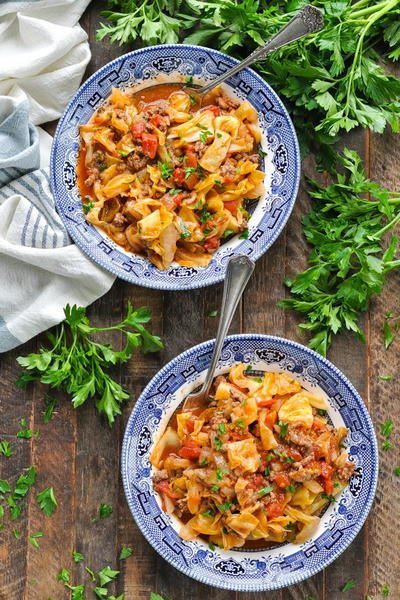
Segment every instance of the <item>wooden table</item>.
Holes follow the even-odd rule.
[[[22,517],[13,524],[7,523],[0,535],[0,600],[64,600],[70,595],[55,578],[62,567],[71,571],[73,584],[86,583],[91,588],[84,564],[97,571],[108,565],[122,571],[110,593],[125,594],[125,600],[148,600],[151,590],[174,600],[204,600],[207,596],[217,600],[251,600],[257,597],[272,600],[305,600],[310,596],[318,600],[363,600],[369,593],[375,600],[382,598],[381,589],[386,583],[391,589],[389,599],[400,600],[400,563],[399,554],[400,508],[399,479],[393,475],[393,468],[399,465],[399,381],[381,381],[378,374],[399,374],[399,339],[385,352],[382,337],[383,315],[388,311],[399,314],[400,283],[398,273],[393,273],[384,292],[361,322],[368,340],[364,346],[351,335],[342,335],[335,340],[328,356],[349,378],[364,398],[378,432],[381,423],[390,417],[395,421],[394,450],[381,453],[381,472],[375,503],[366,524],[349,549],[324,571],[302,583],[280,591],[256,594],[221,591],[198,583],[181,574],[161,559],[140,533],[129,512],[122,488],[119,465],[121,442],[126,421],[138,395],[149,380],[167,361],[192,345],[214,337],[217,321],[207,313],[219,307],[222,285],[185,292],[162,292],[133,286],[117,280],[109,293],[89,307],[89,317],[101,326],[116,323],[125,314],[127,302],[150,307],[153,314],[152,331],[162,336],[166,348],[158,355],[143,356],[139,352],[116,375],[132,396],[112,429],[99,416],[90,402],[75,411],[64,395],[59,395],[55,416],[49,424],[43,424],[44,386],[35,384],[22,391],[13,384],[19,370],[15,358],[36,350],[43,338],[33,339],[18,349],[0,357],[0,438],[11,441],[15,451],[11,458],[0,457],[1,478],[14,482],[23,468],[36,464],[39,479],[29,494]],[[294,211],[285,229],[275,244],[259,261],[232,326],[231,332],[257,332],[284,336],[304,343],[298,328],[297,315],[276,306],[285,293],[282,281],[305,267],[307,251],[299,220],[310,206],[303,179]],[[398,138],[388,133],[382,136],[356,131],[346,142],[364,156],[371,177],[395,190],[400,156]],[[90,38],[92,54],[86,76],[125,51],[117,46],[94,41],[102,2],[92,2],[81,21]],[[55,488],[59,506],[52,517],[45,517],[35,501],[36,493],[49,485]],[[20,418],[27,418],[30,428],[41,431],[41,438],[28,440],[15,438]],[[91,522],[100,503],[110,503],[114,509],[111,516],[95,523]],[[44,533],[39,550],[28,543],[29,536],[39,531]],[[124,561],[117,561],[123,545],[134,548],[134,555]],[[314,175],[312,159],[308,157],[303,163],[303,174]],[[71,561],[73,549],[85,555],[85,562],[77,565]],[[345,582],[353,578],[357,586],[346,594],[340,591]],[[15,539],[11,532],[15,526],[21,533],[21,539]],[[118,335],[109,339],[119,343]],[[89,590],[87,598],[94,597]]]

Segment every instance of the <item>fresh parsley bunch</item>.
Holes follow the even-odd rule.
[[[77,407],[84,403],[88,397],[97,397],[96,408],[107,416],[110,426],[114,421],[116,415],[121,414],[120,404],[130,396],[105,370],[117,364],[125,362],[130,359],[135,348],[141,346],[145,353],[159,351],[163,346],[160,338],[151,334],[144,326],[151,318],[151,312],[145,307],[134,310],[129,302],[126,319],[113,327],[99,328],[91,326],[84,307],[68,306],[64,309],[65,321],[58,326],[55,332],[47,335],[53,347],[41,348],[40,352],[17,358],[18,363],[25,369],[16,382],[20,386],[24,387],[31,381],[37,380],[54,388],[61,389],[72,395],[72,405]],[[122,351],[117,351],[109,344],[103,344],[90,338],[91,334],[99,334],[108,331],[119,331],[125,336],[126,344]]]
[[[293,296],[278,303],[283,307],[297,310],[307,316],[307,320],[299,326],[311,332],[310,346],[325,356],[333,335],[346,329],[354,332],[363,340],[364,336],[357,323],[360,312],[368,310],[371,298],[382,291],[387,274],[400,265],[400,260],[395,258],[398,239],[393,235],[388,244],[384,243],[386,232],[393,230],[400,221],[400,195],[382,188],[376,183],[366,178],[361,159],[355,151],[345,149],[342,155],[337,157],[346,174],[336,174],[334,183],[325,188],[313,181],[309,181],[313,189],[310,193],[314,201],[312,210],[302,218],[305,236],[313,248],[308,260],[311,267],[286,282]]]

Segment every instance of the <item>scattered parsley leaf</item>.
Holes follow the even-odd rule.
[[[62,581],[66,583],[68,583],[69,582],[70,574],[68,570],[64,568],[62,569],[61,569],[57,576],[57,581]]]
[[[396,467],[393,471],[393,474],[397,476],[400,476],[400,467]]]
[[[38,532],[33,534],[29,537],[29,541],[33,547],[34,546],[36,548],[40,548],[40,546],[38,542],[37,543],[37,538],[39,538],[43,537],[43,533],[42,532]]]
[[[240,239],[248,239],[249,235],[249,231],[247,228],[245,229],[240,233],[239,238]]]
[[[388,439],[390,437],[393,430],[393,423],[391,419],[387,419],[381,426],[381,433],[384,437]]]
[[[113,570],[108,566],[107,566],[97,573],[99,579],[100,587],[102,587],[107,584],[111,581],[116,578],[120,571],[114,570]]]
[[[356,587],[355,581],[353,579],[349,579],[344,585],[341,591],[344,592],[350,591]]]
[[[13,454],[12,449],[9,442],[5,440],[1,441],[0,442],[0,454],[2,454],[7,457],[9,457]]]
[[[229,501],[225,501],[222,505],[217,505],[217,508],[222,511],[225,511],[230,509],[233,503]]]
[[[21,534],[18,529],[14,529],[13,528],[12,533],[15,538],[16,539],[20,539],[21,535]]]
[[[385,381],[387,380],[391,380],[395,377],[392,375],[379,375],[379,377],[380,379]]]
[[[393,448],[393,444],[389,441],[387,440],[382,443],[382,449],[385,451],[389,450]]]
[[[55,496],[53,487],[50,487],[43,490],[42,492],[38,493],[36,499],[38,503],[43,511],[47,516],[51,516],[56,509],[57,505],[57,501]]]
[[[212,317],[216,317],[218,314],[218,310],[212,310],[207,313],[207,316]]]
[[[92,580],[92,582],[95,582],[96,580],[96,576],[93,570],[89,569],[91,568],[85,566],[85,569],[90,576]]]
[[[10,487],[9,483],[5,480],[0,480],[0,493],[9,493],[10,491]]]
[[[390,591],[389,587],[388,585],[384,585],[384,587],[382,589],[382,595],[387,596],[389,595]]]
[[[218,436],[217,435],[214,439],[214,445],[217,450],[220,450],[222,446],[222,442]]]
[[[80,553],[74,550],[72,553],[72,555],[74,562],[78,563],[82,561],[86,557]]]
[[[129,547],[123,547],[121,550],[119,557],[120,560],[126,559],[132,555],[133,553],[133,549]]]
[[[218,426],[218,431],[220,435],[221,433],[221,435],[225,433],[226,429],[225,424],[221,423]]]
[[[102,519],[106,518],[111,515],[113,511],[113,507],[110,505],[101,503],[99,506],[98,513],[100,519]]]

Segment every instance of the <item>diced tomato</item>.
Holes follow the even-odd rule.
[[[325,492],[327,495],[331,496],[333,493],[334,488],[332,480],[327,478],[324,478],[323,480],[323,484]]]
[[[329,479],[332,477],[334,470],[334,468],[330,465],[324,461],[322,461],[319,463],[321,467],[321,474],[323,478]]]
[[[283,514],[283,508],[281,504],[277,502],[271,502],[273,503],[269,503],[266,507],[267,517],[272,518],[280,516]]]
[[[183,198],[183,194],[179,193],[181,194],[177,194],[173,195],[167,194],[160,199],[160,203],[161,201],[167,209],[171,211],[175,210],[178,205],[182,202]]]
[[[217,106],[216,105],[212,105],[212,106],[207,107],[207,111],[208,110],[212,112],[213,112],[214,116],[216,117],[220,115],[220,108]]]
[[[142,122],[137,122],[132,125],[131,129],[133,137],[137,138],[141,138],[144,132],[145,128],[145,124]]]
[[[184,444],[178,453],[182,458],[186,458],[190,460],[194,460],[198,458],[202,449],[192,440],[189,438],[185,440]]]
[[[223,183],[224,185],[228,185],[234,182],[234,177],[228,174],[223,177]],[[233,202],[238,203],[238,201],[230,201],[228,202]],[[225,205],[225,207],[227,203],[228,204],[227,202]],[[229,208],[228,210],[230,210]]]
[[[204,243],[203,247],[208,251],[217,249],[218,248],[220,244],[220,240],[215,236],[208,238]]]
[[[163,493],[167,496],[172,499],[176,499],[181,498],[181,495],[179,494],[174,493],[170,488],[170,484],[168,480],[163,480],[155,484],[155,488],[159,491]]]
[[[185,172],[183,168],[177,167],[179,168],[175,168],[173,172],[173,177],[176,182],[180,185],[182,185],[185,181]]]
[[[317,418],[315,418],[312,426],[315,429],[320,430],[325,429],[326,425],[326,423],[321,420]]]
[[[275,411],[270,411],[269,413],[265,415],[264,420],[265,425],[271,429],[272,431],[273,426],[275,423],[277,419],[277,412]]]
[[[286,454],[295,461],[297,462],[302,460],[303,457],[301,453],[297,450],[293,448],[289,448],[286,450]]]
[[[257,400],[257,406],[261,408],[268,407],[272,406],[276,401],[276,399],[272,398],[269,399]]]
[[[191,150],[187,150],[185,158],[185,166],[192,168],[196,168],[198,166],[198,162],[197,155]]]
[[[194,426],[195,424],[193,420],[190,419],[186,421],[186,429],[188,433],[192,433],[194,430]]]
[[[163,117],[162,116],[158,114],[154,114],[151,118],[149,122],[156,127],[159,128],[160,126],[164,121]]]
[[[233,200],[225,202],[224,203],[224,208],[233,214],[236,214],[239,206],[239,201],[237,200]],[[225,184],[225,179],[224,182]]]
[[[290,484],[290,478],[284,473],[277,473],[275,477],[275,481],[278,487],[283,488],[287,488]]]
[[[146,154],[151,158],[154,158],[156,154],[158,145],[158,140],[157,135],[145,132],[142,134],[142,138],[143,152]]]
[[[185,179],[185,186],[190,190],[191,190],[195,187],[199,180],[199,179],[196,173],[191,173],[187,179]]]

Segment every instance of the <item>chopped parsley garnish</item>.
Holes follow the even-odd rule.
[[[239,238],[240,239],[248,239],[249,234],[249,230],[247,228],[245,229],[240,233]]]
[[[236,421],[235,420],[234,424],[239,427],[242,428],[246,427],[245,426],[244,422],[242,422],[244,421],[240,419]]]
[[[66,569],[61,569],[57,576],[57,581],[62,581],[66,583],[68,583],[69,582],[70,574],[68,570]]]
[[[220,179],[216,179],[214,182],[217,187],[218,187],[220,191],[222,191],[226,189],[223,184],[221,180]]]
[[[258,383],[262,383],[262,378],[260,377],[254,377],[253,380]]]
[[[208,138],[213,135],[211,131],[207,130],[203,130],[205,131],[202,131],[199,138],[201,142],[206,143]]]
[[[214,484],[211,488],[211,491],[216,493],[219,492],[220,486],[215,484],[215,486]]]
[[[210,212],[205,209],[203,209],[200,214],[199,217],[200,222],[202,223],[206,223],[210,220],[209,219],[213,217],[213,213]]]
[[[295,523],[289,522],[291,523],[289,523],[283,527],[287,530],[291,530],[295,529],[296,526]]]
[[[189,96],[191,105],[192,107],[196,105],[197,104],[197,100],[195,96],[191,94]]]
[[[84,213],[86,214],[94,207],[94,203],[90,200],[89,201],[85,203],[82,205]]]
[[[346,582],[341,591],[344,592],[349,591],[355,588],[356,587],[355,583],[353,579],[351,579]]]
[[[318,409],[318,411],[317,411],[320,416],[325,416],[327,414],[327,410],[323,409]]]
[[[287,491],[291,493],[295,493],[297,488],[296,487],[294,484],[292,484],[290,485],[285,488],[286,490]]]
[[[270,467],[266,467],[264,471],[264,474],[266,477],[270,475],[271,470]]]
[[[223,238],[226,238],[235,233],[234,232],[232,229],[227,229],[224,231]]]
[[[216,470],[216,479],[220,481],[223,479],[224,475],[228,474],[227,473],[227,472],[219,468],[217,469]]]
[[[185,79],[185,83],[189,85],[193,83],[193,76],[186,76]]]
[[[0,442],[0,454],[2,454],[7,457],[9,457],[13,454],[11,446],[9,442],[5,440],[1,441]]]
[[[253,366],[250,364],[246,366],[245,371],[251,371],[253,370]]]
[[[45,489],[41,492],[37,494],[36,499],[40,507],[47,516],[51,516],[56,509],[57,505],[57,501],[55,496],[53,487]]]
[[[322,493],[320,494],[321,498],[328,500],[331,503],[335,503],[336,501],[335,497],[332,495],[327,495],[326,493]]]
[[[207,458],[204,458],[200,463],[201,467],[202,466],[208,465],[208,461],[209,462]]]
[[[218,431],[220,434],[224,434],[226,430],[225,424],[222,424],[222,423],[218,425]]]
[[[158,165],[161,175],[162,179],[168,179],[172,174],[173,170],[173,166],[172,164],[165,161],[162,162],[158,161],[157,165]]]
[[[182,220],[180,228],[181,232],[180,235],[180,239],[184,240],[189,238],[191,237],[191,233],[188,229],[185,223]]]
[[[222,442],[218,436],[217,435],[214,439],[214,444],[216,449],[219,450],[220,450],[222,446]]]
[[[129,155],[129,152],[121,150],[118,150],[118,153],[123,157],[125,157]]]
[[[209,509],[209,510],[206,511],[200,514],[203,516],[209,518],[213,518],[215,516],[213,511]]]
[[[9,483],[5,480],[1,480],[0,478],[0,493],[9,493],[10,491],[10,487]]]
[[[216,547],[215,544],[214,544],[211,542],[209,542],[208,546],[211,551],[214,551]]]
[[[101,171],[102,171],[106,170],[108,166],[106,162],[102,161],[100,161],[96,163],[97,168]]]
[[[229,501],[227,501],[222,504],[223,505],[217,505],[217,508],[222,511],[225,511],[230,509],[233,503]]]
[[[272,492],[275,488],[272,486],[267,486],[257,491],[257,493],[259,496],[263,496]]]
[[[133,553],[133,549],[129,547],[123,547],[121,550],[119,557],[120,560],[126,559],[130,557]]]
[[[260,157],[261,158],[265,158],[263,157],[267,156],[267,152],[265,151],[261,148],[259,148],[258,153]]]
[[[286,436],[288,427],[288,423],[278,420],[278,425],[280,428],[279,437],[282,438]]]
[[[222,136],[223,135],[219,132],[216,132],[216,136],[217,138],[221,138]]]
[[[197,167],[186,167],[184,168],[185,174],[185,179],[188,179],[192,174],[196,174],[197,172]]]
[[[168,193],[171,195],[175,195],[183,192],[184,190],[177,188],[172,188],[168,190]]]

